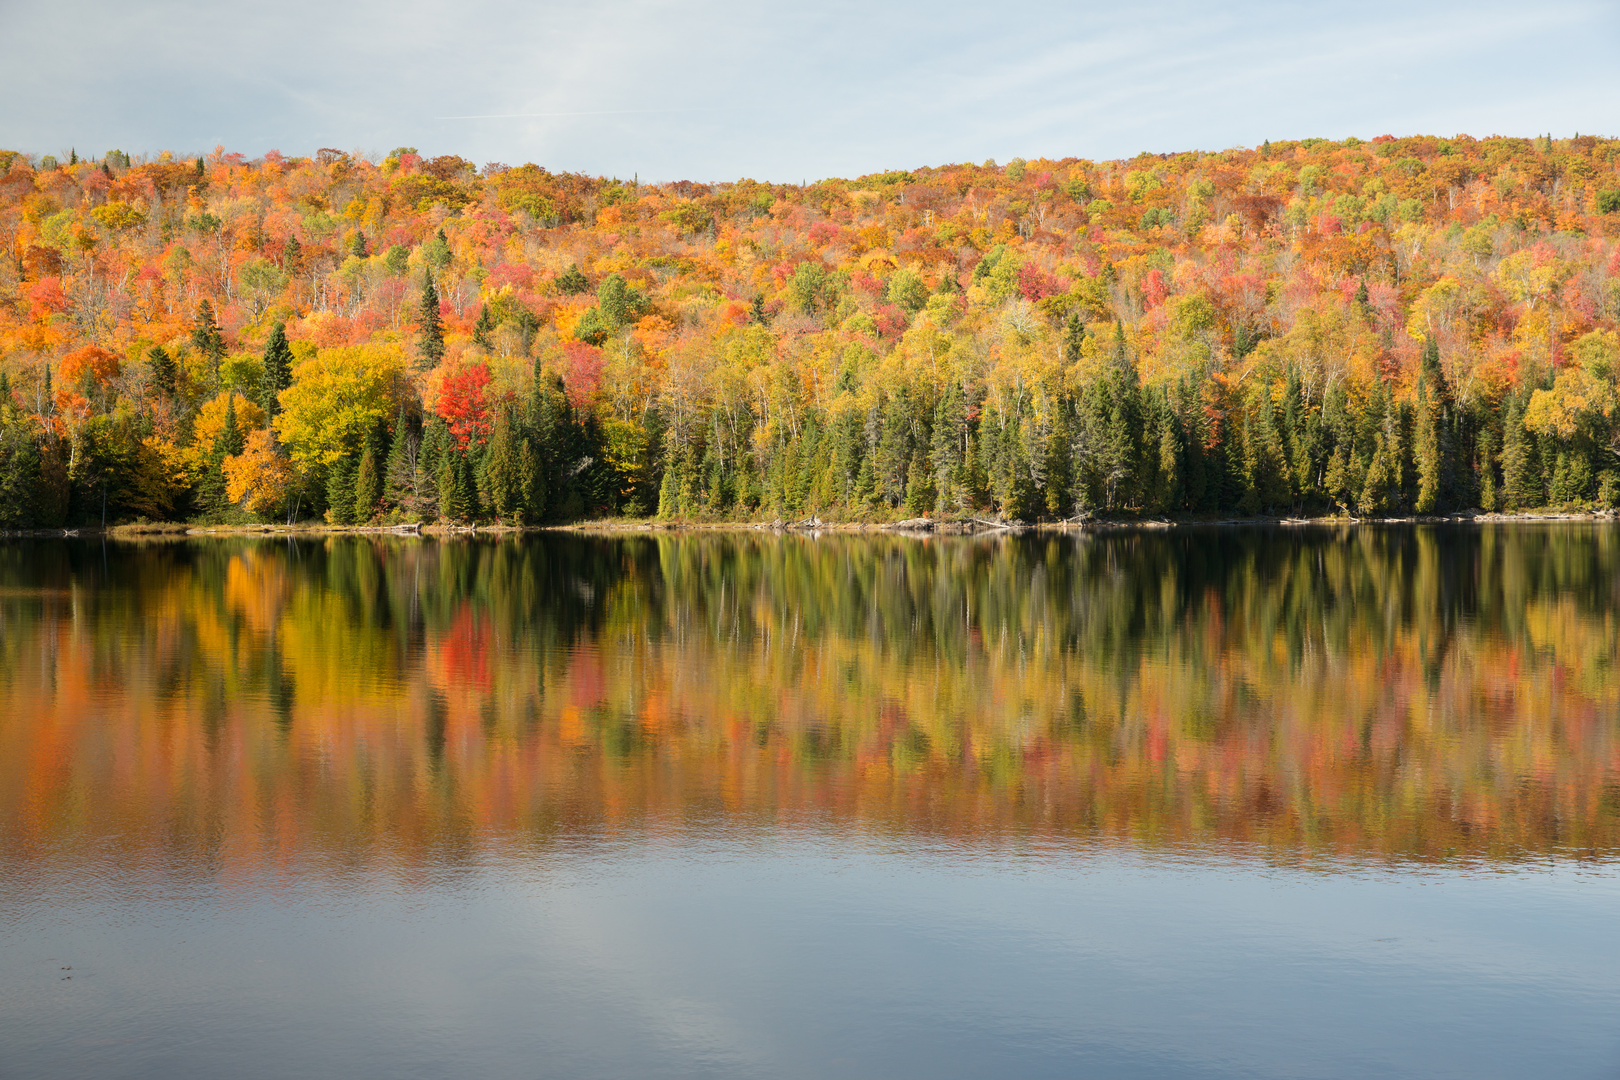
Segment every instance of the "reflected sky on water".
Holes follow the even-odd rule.
[[[1620,686],[1615,679],[1620,533],[1603,526],[1495,528],[1209,529],[984,539],[725,534],[458,540],[358,538],[121,543],[13,542],[0,547],[0,1074],[8,1076],[424,1075],[555,1076],[1620,1076]]]

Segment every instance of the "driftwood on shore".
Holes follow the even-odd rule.
[[[642,520],[613,520],[542,526],[425,524],[417,522],[376,525],[338,526],[321,522],[204,526],[175,523],[23,530],[0,530],[0,539],[104,537],[122,539],[150,539],[167,537],[380,535],[389,536],[496,536],[542,531],[606,532],[689,531],[736,531],[884,533],[961,535],[1037,531],[1113,531],[1143,529],[1280,526],[1291,528],[1428,524],[1605,523],[1615,522],[1617,510],[1583,511],[1544,510],[1506,513],[1482,512],[1440,515],[1364,518],[1346,516],[1195,519],[1077,517],[1054,522],[1029,523],[1018,520],[916,517],[892,522],[828,522],[815,515],[803,520],[759,522],[703,522]]]

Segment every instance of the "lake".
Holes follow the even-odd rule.
[[[371,536],[0,542],[0,1076],[155,1077],[1618,1077],[1620,1069],[1620,531],[1612,525],[1250,528],[968,537],[674,533],[422,539]]]

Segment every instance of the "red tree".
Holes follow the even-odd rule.
[[[479,363],[463,366],[447,374],[444,379],[436,408],[437,413],[446,420],[459,446],[464,448],[475,435],[480,441],[488,437],[491,427],[486,391],[492,379],[486,363]]]

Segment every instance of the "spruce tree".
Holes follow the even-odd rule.
[[[530,523],[539,522],[545,514],[547,499],[546,478],[542,469],[539,455],[532,437],[521,439],[519,475],[519,484],[524,520]]]
[[[369,252],[366,237],[363,230],[357,230],[351,248],[351,255],[355,257],[364,259],[369,257]]]
[[[296,236],[289,236],[283,248],[282,263],[283,270],[290,275],[298,273],[302,268],[302,248]]]
[[[0,528],[15,529],[30,529],[37,524],[36,504],[41,480],[41,457],[38,444],[10,400],[9,389],[6,397],[0,400]]]
[[[1480,508],[1488,512],[1493,512],[1498,509],[1499,493],[1496,479],[1495,458],[1495,435],[1488,426],[1480,430],[1477,440],[1477,486]]]
[[[936,510],[940,512],[965,508],[963,464],[967,425],[960,387],[954,379],[946,387],[936,404],[932,428],[931,462],[935,478]]]
[[[485,456],[485,478],[489,504],[494,513],[500,518],[510,520],[523,508],[521,457],[517,437],[509,410],[502,408],[496,420]]]
[[[225,345],[222,333],[216,321],[213,307],[210,301],[205,298],[199,302],[194,320],[191,339],[194,346],[211,362],[214,384],[218,384],[219,365],[225,354]]]
[[[1540,483],[1538,463],[1534,445],[1522,423],[1523,410],[1516,396],[1510,396],[1504,401],[1501,464],[1503,481],[1502,497],[1505,508],[1511,510],[1527,509],[1541,505],[1544,500]]]
[[[330,524],[341,525],[354,524],[355,496],[357,465],[354,456],[346,456],[329,465],[327,476],[327,518]]]
[[[473,466],[468,454],[458,453],[453,455],[456,467],[456,504],[460,512],[459,516],[466,518],[475,517],[479,512],[477,490],[475,484]]]
[[[1426,373],[1418,378],[1414,456],[1417,474],[1418,489],[1413,508],[1420,514],[1433,513],[1437,506],[1440,492],[1442,467],[1438,426],[1438,408],[1433,400]]]
[[[474,328],[473,343],[488,352],[493,352],[493,343],[490,335],[494,327],[494,322],[487,304],[483,304]]]
[[[368,440],[359,460],[354,486],[353,518],[356,523],[364,524],[374,516],[382,493],[382,477],[378,469],[377,458],[373,444]]]
[[[576,263],[569,266],[568,270],[557,278],[556,285],[562,292],[574,295],[589,291],[591,287],[589,281],[581,271]]]
[[[235,393],[231,392],[228,397],[226,414],[223,427],[216,443],[217,452],[222,458],[240,455],[244,448],[244,436],[240,428],[235,403]]]
[[[1381,439],[1367,469],[1362,491],[1357,509],[1362,516],[1384,515],[1391,507],[1390,492],[1392,485],[1392,475],[1389,466],[1389,455]]]
[[[459,462],[464,459],[460,450],[452,447],[443,457],[439,468],[438,491],[439,514],[442,519],[453,522],[465,519],[468,515],[469,509],[462,490]]]
[[[293,355],[286,337],[284,322],[278,320],[273,326],[264,350],[259,403],[264,410],[267,418],[273,418],[281,412],[279,395],[291,385]]]
[[[420,332],[421,336],[418,346],[418,366],[420,370],[431,370],[442,361],[445,351],[439,296],[431,272],[424,274],[424,284],[419,309]]]
[[[148,364],[154,388],[165,397],[174,395],[177,389],[177,378],[178,368],[175,362],[161,346],[155,345],[148,351]]]

